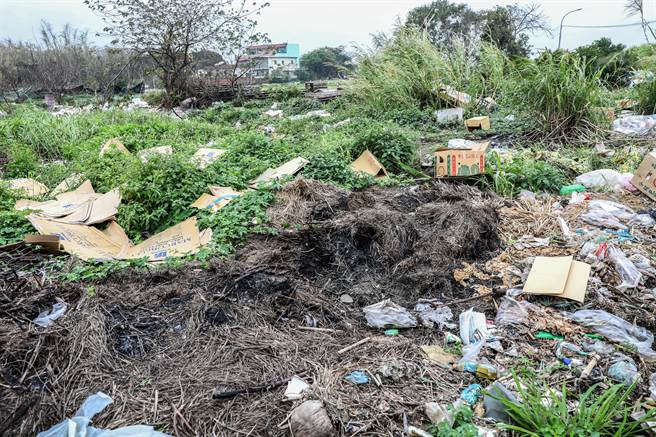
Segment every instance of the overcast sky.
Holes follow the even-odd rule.
[[[260,29],[268,33],[273,42],[296,42],[300,44],[302,53],[323,46],[350,45],[369,45],[371,33],[390,30],[397,17],[404,18],[408,11],[415,7],[430,2],[417,0],[269,0],[271,5],[263,12],[260,20]],[[0,38],[34,40],[41,19],[46,19],[58,27],[68,22],[93,33],[100,31],[102,24],[100,18],[91,13],[81,0],[0,0]],[[571,9],[584,8],[566,17],[565,24],[591,26],[627,24],[638,22],[640,17],[626,18],[623,8],[625,0],[544,0],[539,2],[555,30],[552,37],[543,34],[532,36],[531,43],[535,48],[556,48],[558,37],[557,27],[563,14]],[[563,47],[572,48],[589,43],[603,36],[630,46],[644,43],[643,34],[640,26],[600,29],[581,29],[567,28],[563,30]],[[475,10],[485,9],[497,4],[525,3],[520,0],[510,1],[469,0],[459,2],[468,4]],[[656,0],[645,0],[648,20],[656,20]]]

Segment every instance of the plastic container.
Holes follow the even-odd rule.
[[[485,378],[493,380],[497,379],[499,375],[497,368],[489,364],[484,364],[468,361],[461,362],[456,365],[457,370],[464,372],[472,373],[481,378]]]
[[[568,185],[561,187],[560,192],[561,195],[569,195],[576,192],[580,193],[585,191],[585,186],[581,184],[575,184],[573,185]]]

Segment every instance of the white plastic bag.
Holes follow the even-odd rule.
[[[609,259],[614,263],[615,269],[619,275],[622,282],[616,287],[623,291],[631,288],[635,288],[639,285],[642,275],[638,270],[631,260],[629,260],[621,249],[611,246],[608,250]]]
[[[631,189],[630,182],[634,175],[630,173],[620,173],[615,170],[607,169],[599,169],[580,175],[575,179],[575,183],[583,185],[588,188],[611,190],[615,191],[622,188]]]
[[[377,328],[384,328],[389,326],[399,328],[406,328],[415,327],[417,323],[416,319],[403,307],[393,302],[389,299],[368,306],[363,309],[368,325]]]
[[[54,324],[54,321],[64,315],[67,309],[67,305],[64,301],[60,300],[57,303],[53,304],[51,311],[44,311],[39,314],[38,317],[33,320],[34,323],[42,327],[48,327]]]
[[[630,324],[621,318],[602,310],[580,310],[573,313],[567,314],[569,318],[587,327],[591,328],[597,333],[617,343],[626,343],[634,345],[639,353],[647,360],[652,361],[656,361],[656,352],[651,347],[654,339],[653,334],[643,327]]]
[[[415,306],[415,311],[419,312],[419,318],[424,326],[432,328],[436,323],[440,329],[446,328],[451,329],[455,328],[455,324],[449,322],[454,318],[451,309],[447,306],[441,306],[434,309],[431,304],[419,303]]]
[[[624,117],[614,120],[612,127],[613,131],[629,135],[647,135],[656,125],[656,115],[633,115]]]
[[[485,340],[489,335],[487,328],[485,316],[483,313],[473,311],[473,307],[471,309],[460,314],[459,321],[460,337],[465,345]]]
[[[629,259],[640,272],[645,275],[652,277],[656,277],[656,269],[650,265],[651,263],[648,258],[640,254],[634,254],[630,256],[629,255]]]
[[[45,431],[38,433],[36,437],[143,437],[171,437],[171,436],[154,430],[152,426],[138,425],[124,427],[113,430],[104,430],[88,426],[94,416],[102,411],[114,401],[109,396],[101,392],[90,396],[85,400],[72,419],[67,419]]]
[[[604,200],[593,200],[589,202],[588,209],[585,213],[580,216],[583,221],[590,224],[604,228],[627,229],[626,223],[635,217],[636,213],[630,208],[615,202]]]

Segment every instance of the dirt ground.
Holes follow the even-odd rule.
[[[142,423],[177,436],[275,436],[290,435],[287,419],[296,402],[285,401],[286,379],[299,374],[313,387],[305,398],[323,400],[337,435],[385,436],[402,434],[404,420],[419,426],[428,422],[422,410],[425,401],[452,402],[466,386],[477,381],[474,375],[447,370],[427,360],[418,346],[443,343],[445,327],[417,327],[389,337],[367,325],[361,308],[388,298],[411,310],[421,298],[449,304],[456,334],[459,313],[473,307],[494,321],[501,293],[505,291],[503,270],[520,262],[522,252],[506,250],[507,233],[520,233],[524,225],[536,236],[552,234],[553,223],[539,219],[550,211],[525,210],[470,186],[436,183],[399,188],[372,188],[356,193],[301,179],[286,186],[269,212],[277,234],[253,236],[235,256],[203,266],[191,264],[175,270],[155,269],[143,274],[125,270],[99,283],[58,284],[41,277],[18,277],[12,267],[0,270],[0,435],[33,435],[70,416],[88,395],[101,391],[113,397],[114,403],[93,420],[93,426],[111,428]],[[531,339],[530,332],[542,322],[544,330],[572,330],[553,309],[545,308],[533,327],[509,332],[501,344],[520,355],[498,354],[495,363],[504,369],[515,365],[519,355],[546,364],[551,343]],[[58,298],[68,303],[68,313],[49,328],[38,328],[30,321]],[[632,317],[654,330],[653,304],[640,306]],[[343,377],[356,369],[372,375],[370,384],[354,385]],[[214,399],[212,395],[261,385],[271,385],[271,389]],[[589,297],[593,307],[610,308],[618,303],[592,292]],[[565,246],[527,251],[531,255],[574,251]],[[341,355],[337,351],[366,337],[371,340]],[[531,226],[521,221],[522,214],[530,214]]]

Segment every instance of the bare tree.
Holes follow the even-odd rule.
[[[247,6],[247,0],[84,0],[87,5],[102,16],[106,24],[105,31],[115,38],[114,42],[141,52],[149,56],[155,64],[157,73],[167,93],[167,104],[171,105],[184,97],[193,62],[192,52],[206,48],[222,49],[235,43],[247,29],[255,27],[256,22],[254,18],[268,3],[258,4],[254,2]]]
[[[511,20],[513,33],[513,37],[518,38],[522,33],[529,32],[533,34],[540,32],[543,32],[551,36],[552,32],[552,29],[549,24],[548,19],[543,12],[540,5],[536,4],[521,5],[515,4],[507,7]]]
[[[21,42],[14,42],[9,40],[0,43],[0,93],[7,92],[13,93],[16,99],[20,100],[24,98],[26,89],[32,86],[34,82],[34,73],[36,62],[34,56],[35,49],[34,45]]]

